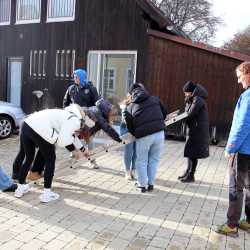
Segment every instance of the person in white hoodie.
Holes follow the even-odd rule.
[[[29,185],[25,183],[25,180],[34,158],[36,148],[37,146],[44,159],[45,164],[44,179],[44,190],[40,197],[40,202],[48,202],[59,198],[59,194],[52,192],[51,187],[54,174],[56,157],[55,150],[55,146],[64,147],[73,154],[76,159],[80,159],[82,157],[88,157],[89,155],[88,149],[85,149],[82,143],[75,134],[82,127],[85,125],[92,128],[95,124],[84,112],[79,105],[73,104],[64,109],[49,109],[36,112],[27,117],[24,121],[21,132],[20,139],[22,141],[25,153],[25,160],[21,167],[19,177],[19,185],[15,192],[15,196],[19,198],[29,191]]]

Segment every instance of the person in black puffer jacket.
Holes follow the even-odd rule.
[[[188,162],[186,170],[183,175],[177,178],[183,182],[195,182],[194,176],[198,162],[198,159],[207,158],[209,155],[209,125],[208,110],[207,106],[206,101],[208,94],[205,88],[199,84],[196,84],[189,80],[183,87],[183,91],[185,95],[185,110],[188,115],[186,119],[187,131],[187,135],[186,142],[184,150],[184,157],[188,157]]]
[[[136,137],[136,159],[135,164],[138,177],[138,187],[141,192],[145,192],[148,186],[148,191],[152,191],[154,187],[154,183],[156,175],[157,168],[160,158],[160,152],[162,147],[164,143],[164,131],[165,125],[164,121],[166,117],[166,109],[161,103],[159,97],[151,96],[143,86],[141,83],[136,83],[131,86],[129,93],[131,94],[131,100],[130,104],[128,104],[126,112],[124,114],[127,126],[129,132]]]

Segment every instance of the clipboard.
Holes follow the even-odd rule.
[[[179,121],[184,119],[188,116],[187,112],[184,112],[178,115],[174,115],[175,112],[176,114],[176,111],[172,113],[170,115],[172,114],[172,118],[171,116],[168,120],[169,115],[168,115],[166,120],[165,121],[165,125],[168,126],[169,126]]]

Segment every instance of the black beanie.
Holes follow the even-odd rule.
[[[132,84],[129,88],[129,92],[128,90],[129,94],[132,94],[133,91],[138,88],[143,89],[145,89],[144,85],[141,83],[136,83]]]
[[[195,90],[196,86],[196,84],[195,84],[191,81],[189,81],[185,83],[183,87],[183,92],[193,92]]]

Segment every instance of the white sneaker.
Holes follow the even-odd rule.
[[[125,178],[127,181],[131,181],[132,179],[130,171],[125,171]]]
[[[60,195],[56,193],[49,190],[44,190],[42,194],[39,197],[41,202],[43,203],[47,203],[51,201],[53,201],[59,199]]]
[[[20,198],[26,193],[29,191],[29,184],[18,184],[18,187],[15,191],[15,192],[14,196],[18,198]]]

